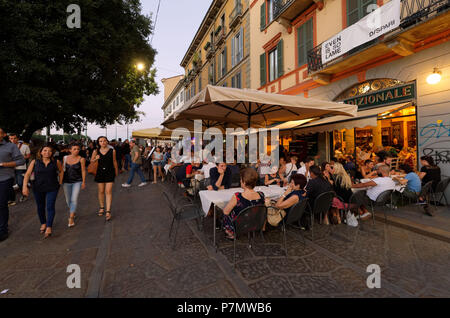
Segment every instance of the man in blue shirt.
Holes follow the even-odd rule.
[[[412,200],[416,200],[421,191],[421,181],[418,175],[413,171],[412,167],[406,164],[402,164],[399,168],[402,172],[406,174],[406,176],[402,179],[395,178],[397,181],[404,185],[406,185],[406,187],[402,193],[405,197]]]
[[[0,241],[5,241],[8,237],[8,222],[9,218],[8,199],[14,182],[15,172],[15,167],[20,166],[25,164],[25,160],[19,149],[15,144],[7,142],[5,138],[7,135],[5,131],[0,127]]]

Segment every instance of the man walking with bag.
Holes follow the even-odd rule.
[[[11,192],[13,186],[15,175],[15,167],[20,166],[25,164],[25,160],[23,156],[16,145],[5,140],[6,132],[0,127],[0,241],[5,241],[8,237],[8,223],[9,217],[8,198]]]
[[[131,184],[134,178],[134,174],[137,173],[141,179],[142,183],[138,185],[141,187],[147,185],[145,177],[141,169],[142,161],[141,151],[134,140],[130,140],[131,156],[131,169],[128,181],[127,183],[122,184],[122,187],[127,188],[131,187]]]

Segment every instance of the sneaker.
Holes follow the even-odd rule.
[[[17,203],[14,201],[9,201],[8,203],[8,207],[15,206]]]
[[[22,202],[20,203],[27,201],[28,198],[25,196],[21,196],[19,200],[19,202]]]
[[[125,188],[129,188],[132,186],[129,184],[125,183],[121,185],[123,186],[121,187]]]
[[[372,215],[370,212],[366,212],[360,216],[361,220],[365,220],[369,219]]]
[[[142,183],[137,186],[139,187],[143,187],[147,185],[147,183],[145,182]]]

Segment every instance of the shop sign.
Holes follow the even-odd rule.
[[[348,27],[341,32],[326,41],[322,45],[322,63],[324,64],[329,62],[348,52],[354,48],[371,41],[381,36],[398,28],[400,24],[400,0],[391,0],[391,1],[375,10],[354,24]]]
[[[359,110],[370,108],[382,105],[386,105],[413,100],[415,97],[415,83],[412,83],[400,86],[399,86],[376,92],[369,94],[357,96],[343,101],[346,104],[357,105]]]

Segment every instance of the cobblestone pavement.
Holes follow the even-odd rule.
[[[144,188],[121,189],[120,185],[127,177],[121,174],[114,188],[113,221],[109,223],[97,215],[96,185],[91,182],[81,194],[76,228],[67,229],[67,213],[62,191],[59,195],[53,238],[46,240],[41,239],[34,201],[30,200],[11,208],[10,238],[0,244],[0,291],[8,289],[0,298],[11,297],[180,297],[184,298],[271,297],[450,297],[450,244],[380,223],[366,222],[361,230],[342,226],[330,228],[319,226],[315,227],[314,242],[305,234],[306,246],[297,230],[291,230],[288,236],[288,258],[282,248],[282,235],[278,229],[265,233],[265,244],[257,237],[251,249],[247,248],[247,238],[238,240],[237,269],[233,269],[233,245],[218,234],[219,248],[217,254],[212,246],[212,219],[205,219],[203,232],[198,231],[195,222],[181,225],[178,234],[176,251],[168,246],[168,232],[171,221],[170,210],[161,195],[161,186],[150,185]],[[366,267],[371,264],[381,265],[381,289],[369,290],[366,285]],[[81,289],[70,289],[65,285],[68,275],[66,271],[68,264],[78,264],[81,268]]]

